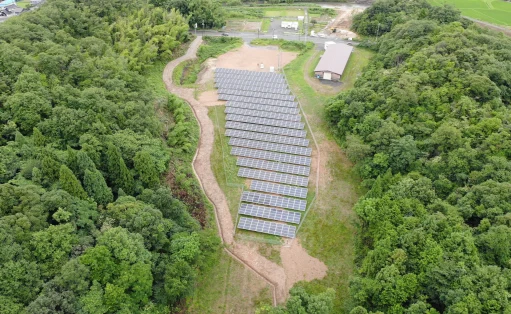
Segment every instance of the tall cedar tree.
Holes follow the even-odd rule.
[[[107,166],[109,178],[111,184],[114,188],[116,190],[120,188],[127,194],[133,194],[133,189],[134,183],[133,178],[122,157],[120,152],[118,148],[111,143],[107,144]]]
[[[73,196],[83,199],[87,199],[87,195],[80,182],[75,176],[71,170],[65,165],[61,165],[60,170],[59,183],[61,188],[66,191]]]
[[[84,185],[85,189],[89,196],[93,199],[99,204],[105,205],[113,201],[113,195],[111,189],[107,185],[105,180],[101,173],[97,170],[89,171],[87,168],[84,175]]]
[[[146,151],[141,151],[136,154],[134,161],[134,165],[140,179],[144,185],[144,187],[151,188],[156,188],[159,184],[159,179],[158,172],[156,168],[156,164],[152,156]]]

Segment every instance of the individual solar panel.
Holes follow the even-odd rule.
[[[236,108],[232,107],[228,107],[224,110],[226,114],[235,114],[249,116],[265,118],[272,119],[276,119],[290,121],[300,121],[302,116],[298,115],[284,114],[265,111],[252,110]]]
[[[240,130],[231,129],[227,129],[224,136],[239,138],[269,142],[276,143],[306,147],[309,146],[309,140],[307,139],[285,136],[275,135],[263,133],[259,133]]]
[[[292,114],[299,114],[300,110],[299,108],[284,107],[264,105],[259,104],[255,104],[240,102],[231,101],[227,101],[225,105],[227,109],[228,108],[232,107],[253,110],[273,112],[279,113]]]
[[[229,141],[229,145],[257,149],[271,151],[279,152],[297,155],[310,156],[312,149],[307,147],[304,147],[288,145],[273,143],[258,141],[231,137]]]
[[[274,161],[277,161],[283,163],[287,163],[299,165],[310,166],[311,158],[297,155],[292,155],[252,149],[240,147],[233,147],[231,150],[231,154],[235,156],[244,157]]]
[[[238,228],[241,229],[263,233],[269,234],[291,238],[295,238],[296,234],[296,226],[279,223],[250,218],[245,217],[241,217],[238,223]]]
[[[298,129],[302,130],[304,127],[304,123],[300,122],[296,122],[280,120],[275,120],[271,119],[261,118],[247,116],[232,114],[226,114],[226,120],[229,121],[241,122],[262,125],[266,125],[270,126],[287,128],[294,129]]]
[[[304,138],[306,135],[306,131],[302,130],[291,129],[275,127],[261,125],[245,123],[232,121],[227,121],[225,127],[227,129],[236,129],[240,130],[257,132],[269,134],[289,136],[292,137]]]
[[[307,196],[308,189],[299,187],[285,185],[281,184],[265,182],[264,181],[252,180],[250,187],[250,189],[255,191],[288,196],[300,198],[306,198]]]
[[[242,157],[237,158],[237,165],[241,167],[246,167],[267,170],[298,175],[309,176],[310,172],[310,167],[271,161]]]
[[[249,168],[240,168],[238,172],[238,176],[240,177],[259,180],[281,183],[298,186],[307,187],[308,185],[308,177],[299,176],[268,171]]]
[[[254,192],[248,192],[246,191],[242,193],[241,201],[251,203],[282,208],[296,210],[301,211],[305,211],[307,203],[306,200],[302,200],[291,198],[260,193]]]
[[[244,215],[262,218],[279,221],[292,223],[299,224],[301,219],[301,213],[285,210],[262,206],[251,204],[241,203],[239,210],[239,214]]]

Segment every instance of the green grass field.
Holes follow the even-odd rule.
[[[438,5],[449,4],[459,9],[463,15],[476,19],[498,25],[511,26],[511,2],[506,2],[502,0],[431,0],[427,0],[434,5]]]
[[[271,8],[273,9],[264,9],[264,15],[267,17],[291,17],[302,16],[304,15],[304,11],[299,9],[289,9],[285,8],[279,9],[275,9]]]

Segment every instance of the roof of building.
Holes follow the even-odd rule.
[[[339,75],[342,75],[351,54],[353,50],[353,47],[342,43],[339,43],[334,45],[330,45],[321,58],[319,62],[314,71],[326,72],[324,71],[335,73]]]

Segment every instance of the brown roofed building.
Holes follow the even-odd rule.
[[[316,76],[320,79],[328,80],[339,81],[343,73],[351,54],[353,50],[353,47],[342,43],[337,44],[328,46],[327,50],[324,53],[314,71]]]

